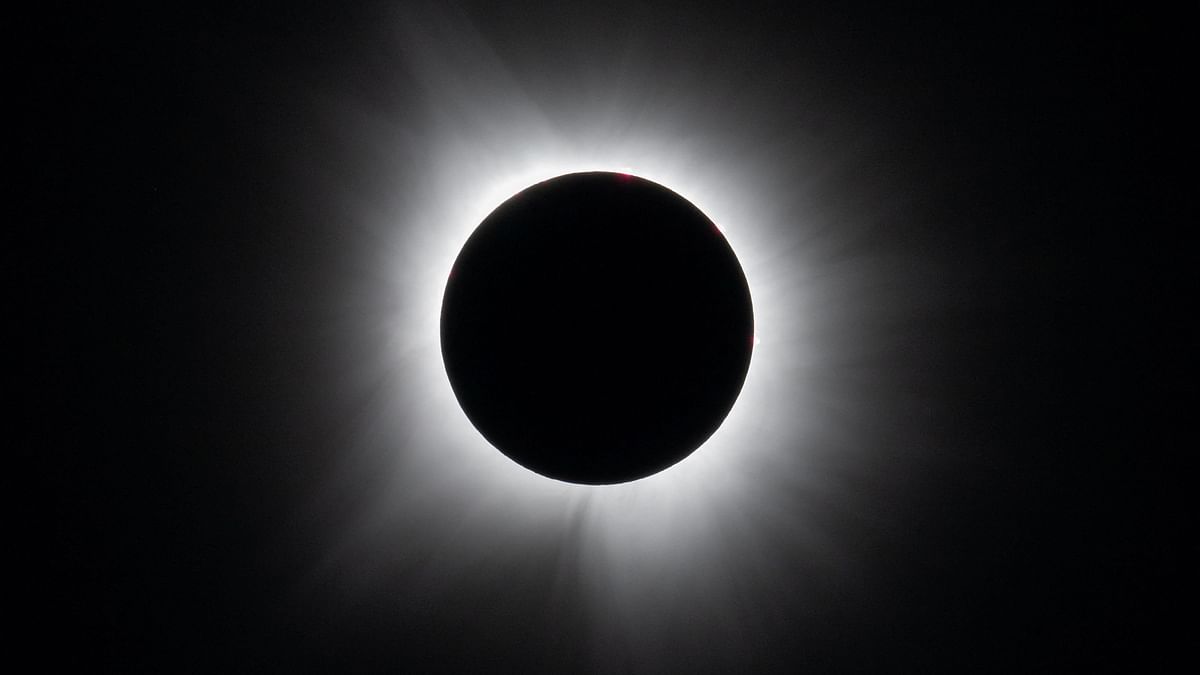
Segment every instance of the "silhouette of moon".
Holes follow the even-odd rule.
[[[455,261],[444,295],[440,325],[443,360],[453,391],[471,423],[496,448],[523,467],[559,481],[595,485],[628,482],[652,475],[677,463],[702,445],[726,418],[744,384],[753,345],[753,313],[748,284],[734,252],[712,221],[683,197],[656,183],[626,174],[591,172],[568,174],[533,185],[500,205],[475,229]]]

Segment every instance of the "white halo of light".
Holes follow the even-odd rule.
[[[428,114],[420,130],[388,130],[410,171],[398,201],[357,217],[374,245],[360,264],[371,286],[339,310],[349,324],[334,330],[379,336],[380,348],[340,358],[355,365],[343,384],[349,398],[368,400],[348,430],[342,471],[329,493],[360,493],[350,527],[334,534],[321,567],[345,596],[399,586],[404,602],[433,601],[479,571],[523,559],[532,551],[562,551],[560,574],[589,607],[598,641],[626,644],[629,652],[654,639],[659,614],[686,615],[691,607],[730,626],[751,626],[760,608],[744,599],[749,587],[766,606],[769,580],[787,574],[791,595],[859,572],[829,523],[836,513],[842,528],[881,518],[847,485],[870,452],[857,416],[870,402],[850,401],[863,386],[859,364],[884,347],[886,327],[928,298],[912,293],[914,273],[900,261],[855,250],[854,240],[890,206],[861,193],[835,202],[819,196],[841,187],[838,167],[852,162],[853,147],[835,161],[818,153],[783,158],[765,139],[772,132],[707,134],[694,131],[701,100],[652,110],[627,102],[583,117],[545,110],[528,98],[470,24],[435,14],[401,21],[403,53]],[[557,482],[523,468],[492,447],[469,422],[453,394],[441,357],[439,323],[444,288],[453,263],[470,234],[500,203],[537,182],[582,170],[633,173],[677,192],[718,224],[743,268],[754,304],[755,346],[743,389],[724,422],[704,444],[677,465],[640,480],[607,487]],[[774,537],[808,558],[781,561]],[[798,564],[824,573],[813,581],[781,566]]]
[[[679,463],[659,473],[634,482],[607,486],[586,486],[561,483],[529,471],[500,454],[472,427],[453,395],[440,356],[439,322],[443,292],[450,268],[470,234],[500,203],[532,185],[558,176],[581,171],[629,172],[674,190],[715,221],[725,223],[725,236],[743,264],[755,308],[756,334],[788,334],[777,313],[771,312],[769,291],[759,292],[758,271],[744,262],[764,259],[751,250],[755,236],[739,237],[740,230],[753,228],[755,214],[736,208],[739,196],[720,169],[708,173],[684,170],[665,149],[652,150],[638,145],[583,151],[562,146],[542,149],[537,162],[514,166],[503,159],[518,155],[517,148],[528,146],[523,138],[509,136],[512,148],[497,148],[491,156],[493,164],[476,155],[471,162],[451,158],[437,175],[438,183],[421,215],[427,221],[399,231],[398,249],[424,251],[417,271],[407,266],[394,281],[397,293],[408,295],[394,321],[396,356],[402,362],[417,350],[432,357],[416,360],[417,373],[402,385],[431,397],[430,408],[413,418],[448,443],[436,463],[455,468],[469,493],[492,492],[505,495],[508,509],[526,518],[586,503],[594,533],[629,540],[637,546],[663,546],[661,534],[677,526],[680,520],[707,520],[694,510],[716,508],[738,481],[738,464],[755,461],[756,431],[763,423],[754,413],[770,395],[770,380],[756,376],[759,369],[771,369],[772,352],[759,348],[753,358],[743,389],[724,423],[700,448]],[[468,198],[458,194],[464,185],[478,190]],[[653,509],[637,508],[642,501],[655,504]]]

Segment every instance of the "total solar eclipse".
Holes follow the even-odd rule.
[[[471,423],[495,447],[523,467],[561,481],[592,485],[628,482],[652,475],[682,460],[704,443],[725,419],[743,386],[753,347],[753,311],[747,282],[736,256],[715,224],[690,202],[662,185],[623,173],[589,172],[563,175],[531,186],[497,207],[471,235],[455,261],[444,296],[441,317],[441,347],[446,370],[455,395]]]

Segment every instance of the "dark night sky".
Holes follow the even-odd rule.
[[[27,76],[15,146],[32,168],[33,190],[22,190],[32,242],[17,266],[31,313],[17,375],[30,381],[17,443],[34,466],[17,527],[17,601],[38,659],[124,670],[309,669],[420,671],[1037,672],[1138,661],[1155,672],[1181,636],[1161,621],[1164,610],[1190,602],[1181,585],[1193,518],[1182,493],[1184,440],[1165,430],[1182,414],[1183,366],[1166,356],[1183,341],[1184,268],[1196,257],[1168,237],[1182,182],[1171,166],[1183,143],[1170,127],[1181,69],[1172,21],[1139,8],[904,10],[871,6],[830,10],[730,2],[702,12],[691,3],[518,6],[483,2],[412,9],[401,4],[319,10],[153,8],[117,16],[98,9],[43,18],[17,42]],[[431,131],[468,123],[434,104],[441,84],[420,61],[427,52],[443,54],[466,88],[488,92],[482,110],[509,88],[539,109],[554,129],[645,124],[671,139],[711,137],[743,150],[738,167],[759,165],[758,212],[778,213],[772,234],[787,240],[798,193],[832,214],[842,257],[897,260],[904,286],[849,285],[825,341],[871,347],[850,381],[827,383],[851,399],[863,455],[841,489],[854,508],[833,505],[822,520],[856,571],[820,576],[808,550],[776,520],[729,540],[753,536],[761,575],[744,583],[736,613],[722,602],[644,601],[654,632],[623,647],[596,638],[596,613],[570,601],[574,580],[552,583],[571,547],[547,535],[424,588],[407,573],[382,583],[344,560],[324,570],[338,536],[387,492],[387,483],[344,457],[374,393],[347,390],[341,376],[378,344],[352,330],[354,313],[377,302],[379,233],[360,223],[368,211],[418,212],[441,193],[423,191]],[[463,78],[446,25],[467,26],[508,78]],[[423,556],[451,522],[427,508],[390,540],[398,558]],[[897,303],[889,324],[855,323],[856,303]],[[871,463],[871,448],[895,445],[920,449]],[[363,578],[363,595],[342,594],[345,578]],[[798,401],[780,400],[772,415],[800,414]],[[774,500],[783,514],[805,501],[793,494]]]

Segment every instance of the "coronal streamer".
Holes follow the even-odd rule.
[[[864,574],[863,561],[846,539],[880,517],[855,484],[892,471],[919,444],[921,399],[908,396],[886,417],[877,413],[899,385],[879,363],[913,313],[942,302],[928,282],[933,260],[915,266],[896,252],[871,247],[871,231],[902,208],[894,190],[855,174],[866,158],[870,130],[845,121],[824,126],[849,142],[838,150],[790,122],[763,120],[737,100],[748,95],[735,72],[714,71],[706,87],[665,87],[673,75],[630,81],[584,83],[612,88],[606,104],[581,112],[569,92],[549,85],[529,92],[463,16],[433,11],[401,16],[398,43],[427,113],[419,129],[396,132],[397,163],[410,168],[394,203],[373,205],[358,220],[375,245],[362,254],[363,282],[344,293],[354,308],[340,332],[375,336],[342,360],[353,364],[342,387],[367,403],[356,418],[341,479],[331,479],[330,493],[361,490],[363,475],[371,485],[348,529],[332,535],[326,567],[345,596],[392,591],[406,603],[439,602],[480,573],[521,560],[528,575],[549,571],[551,602],[585,606],[591,643],[608,645],[601,660],[644,653],[682,615],[715,638],[730,639],[730,626],[753,626],[760,608],[787,594],[791,605],[801,605],[816,586],[827,588]],[[548,480],[498,454],[458,406],[440,354],[439,322],[448,275],[465,242],[494,209],[530,185],[576,172],[625,172],[671,188],[716,223],[739,259],[754,305],[754,353],[739,397],[704,446],[667,470],[631,483],[583,485]],[[812,115],[834,120],[834,110],[818,109],[814,98]],[[785,591],[772,585],[781,573],[790,578]]]

